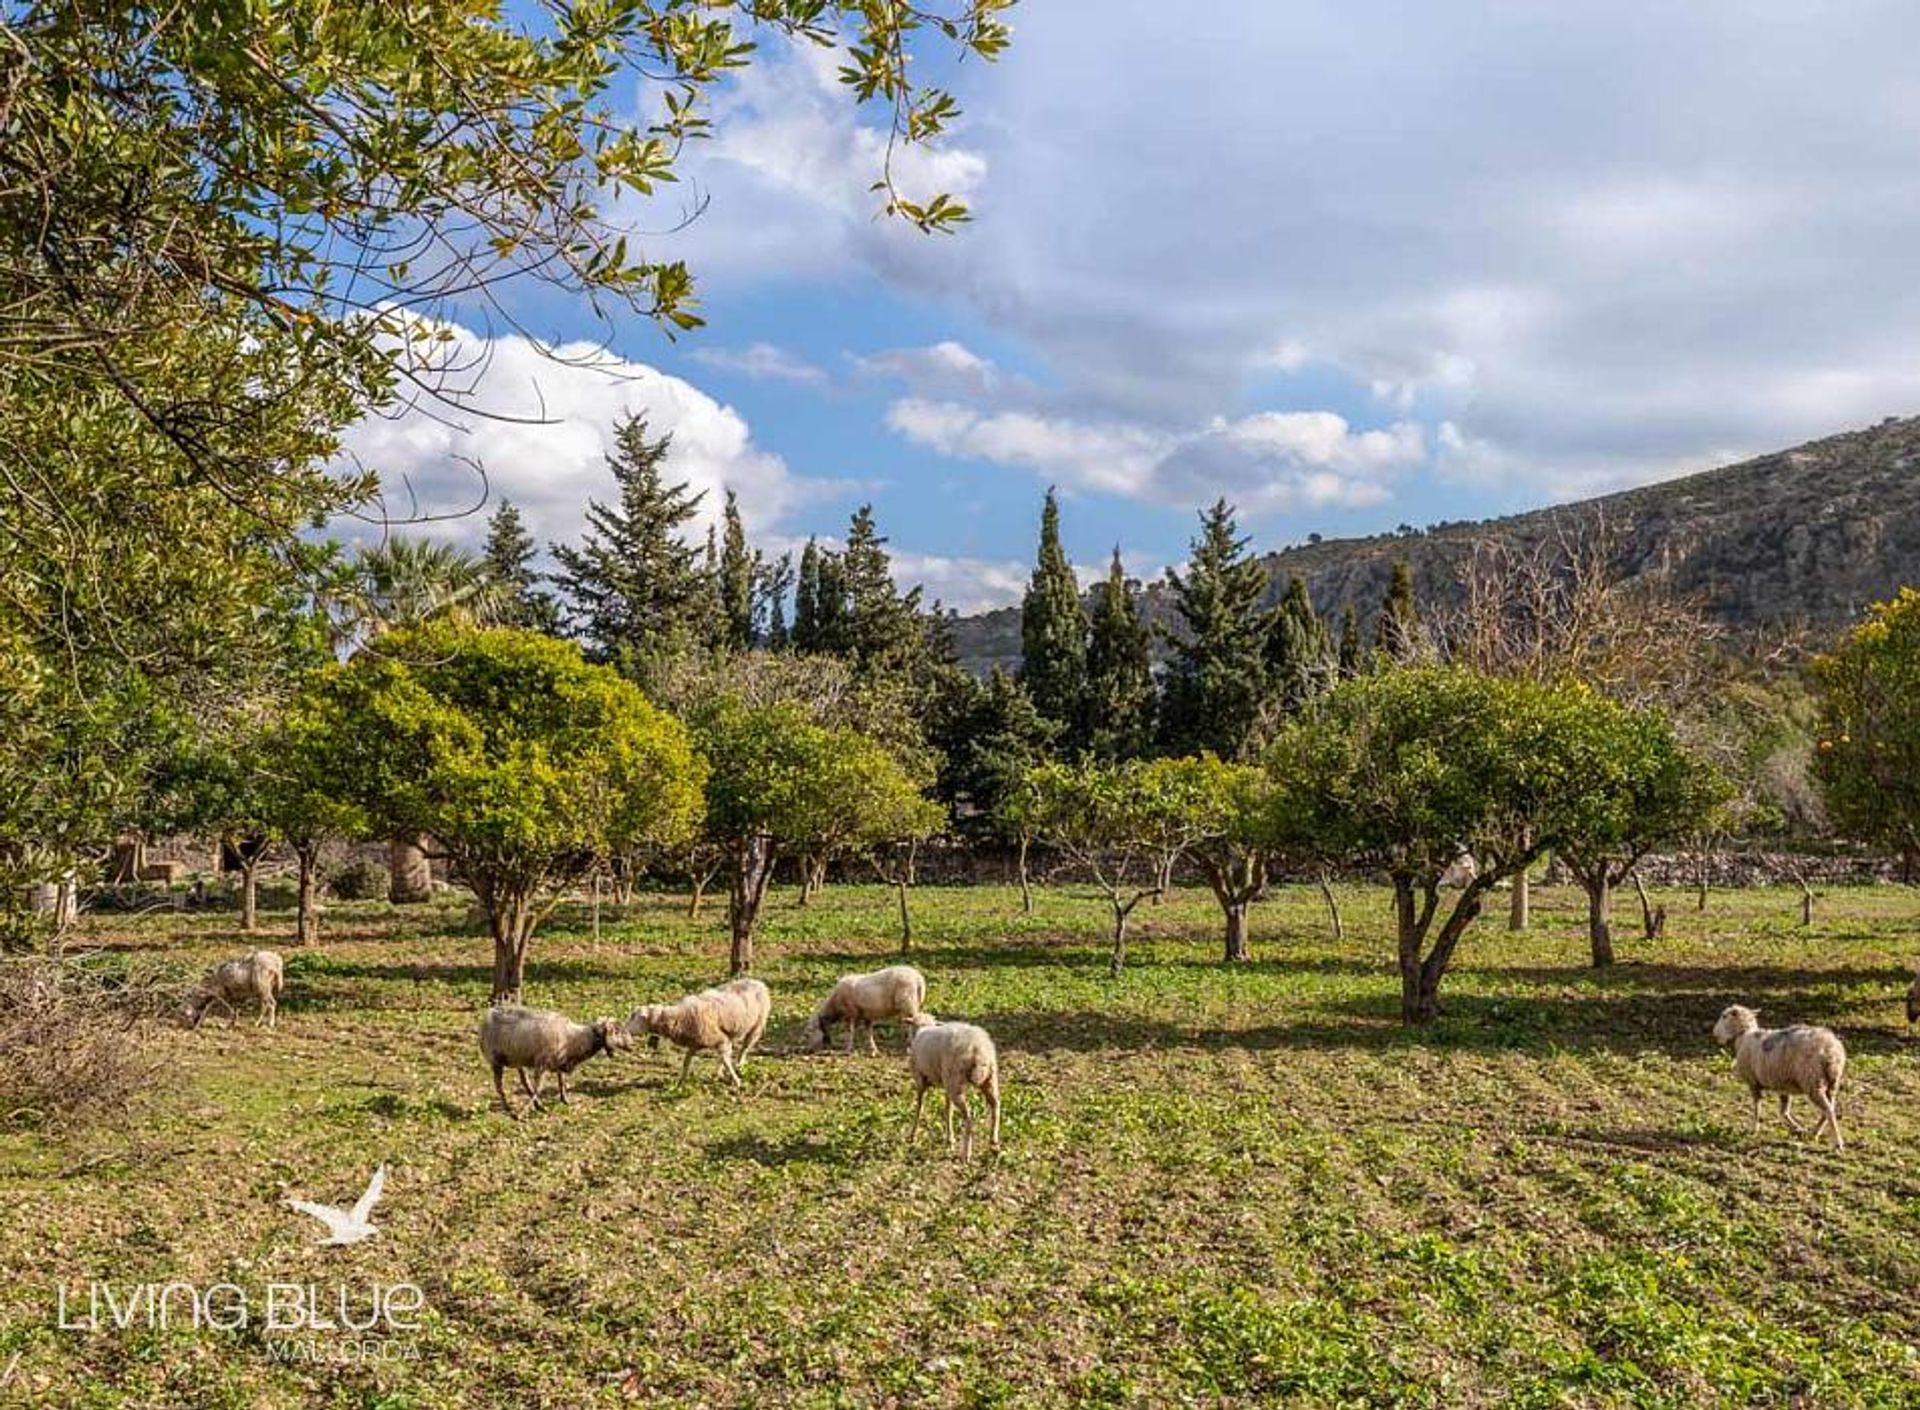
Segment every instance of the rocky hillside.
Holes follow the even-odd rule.
[[[1409,561],[1424,605],[1442,605],[1457,593],[1460,568],[1482,541],[1497,540],[1523,546],[1602,521],[1624,577],[1665,570],[1675,589],[1698,598],[1715,618],[1734,630],[1775,630],[1798,625],[1826,632],[1853,621],[1866,604],[1887,597],[1901,583],[1920,583],[1920,418],[1900,419],[1702,473],[1579,503],[1499,519],[1441,524],[1419,532],[1312,543],[1267,556],[1276,596],[1291,573],[1303,576],[1322,611],[1333,617],[1352,602],[1367,628],[1397,560]],[[956,620],[953,634],[963,662],[974,671],[1017,665],[1021,645],[1017,607]],[[1158,586],[1147,590],[1147,615],[1159,619],[1167,609]]]

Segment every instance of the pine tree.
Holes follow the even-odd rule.
[[[1293,574],[1281,602],[1271,617],[1268,642],[1269,686],[1280,709],[1289,715],[1296,714],[1331,687],[1339,665],[1326,626],[1313,606],[1304,578]]]
[[[1343,609],[1338,649],[1338,670],[1341,678],[1350,679],[1359,674],[1363,665],[1362,649],[1357,616],[1354,606],[1349,602]]]
[[[1238,537],[1233,509],[1223,498],[1203,513],[1185,576],[1170,568],[1167,574],[1181,628],[1172,635],[1162,716],[1161,743],[1169,752],[1181,754],[1211,751],[1225,759],[1239,758],[1249,743],[1266,689],[1266,615],[1261,606],[1268,578],[1261,563],[1247,554],[1247,540]]]
[[[722,642],[733,650],[746,650],[760,644],[759,613],[755,589],[763,574],[760,554],[749,549],[735,494],[730,488],[726,491],[723,515],[724,532],[717,570],[717,576],[722,618]]]
[[[552,551],[562,570],[554,577],[573,602],[575,624],[599,657],[611,658],[624,651],[657,651],[701,639],[706,622],[707,588],[698,550],[681,539],[679,531],[697,512],[702,495],[688,493],[686,483],[666,484],[662,474],[671,444],[671,435],[649,441],[645,417],[635,413],[615,427],[615,452],[606,459],[620,493],[617,506],[589,502],[585,537],[579,547],[556,545]]]
[[[1420,628],[1411,572],[1408,564],[1403,560],[1394,563],[1390,585],[1383,603],[1376,631],[1376,647],[1392,661],[1403,663],[1411,661],[1420,654]]]
[[[1108,760],[1126,760],[1145,756],[1152,744],[1154,701],[1150,632],[1140,616],[1133,585],[1126,579],[1119,550],[1116,546],[1107,578],[1096,591],[1091,616],[1087,664],[1086,713],[1088,746],[1095,755]]]
[[[1069,750],[1084,742],[1089,624],[1076,578],[1060,541],[1057,494],[1051,487],[1045,495],[1036,563],[1022,605],[1022,662],[1019,679],[1041,715],[1059,725]]]
[[[555,597],[539,588],[546,578],[532,567],[536,547],[515,504],[503,498],[490,519],[483,554],[487,575],[504,596],[499,611],[502,623],[555,635],[561,632],[561,614]]]
[[[934,794],[953,809],[959,827],[970,834],[992,834],[1000,828],[1002,805],[1032,768],[1048,759],[1058,738],[1058,727],[1039,713],[1022,685],[997,665],[984,683],[958,672],[946,680],[930,711],[929,740],[941,757]]]
[[[850,523],[846,547],[838,557],[838,575],[843,611],[840,650],[850,658],[856,671],[865,675],[918,671],[925,663],[925,635],[919,612],[920,588],[900,595],[893,580],[891,560],[885,549],[887,539],[878,532],[871,505],[862,505]],[[824,586],[830,580],[823,560],[821,579]]]
[[[768,648],[774,650],[787,650],[792,644],[787,615],[787,600],[796,583],[792,555],[784,552],[778,559],[766,563],[756,555],[758,574],[753,586],[756,619],[765,622],[765,641]]]

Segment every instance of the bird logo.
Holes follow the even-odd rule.
[[[377,1233],[377,1227],[368,1221],[371,1211],[381,1197],[386,1175],[384,1162],[374,1171],[364,1192],[350,1211],[297,1199],[287,1199],[288,1206],[321,1222],[329,1230],[329,1237],[321,1241],[322,1246],[347,1245],[356,1243]]]

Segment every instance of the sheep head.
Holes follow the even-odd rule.
[[[615,1018],[608,1017],[594,1019],[592,1026],[599,1036],[602,1047],[610,1053],[619,1050],[630,1049],[633,1043],[633,1038],[625,1025]]]
[[[1713,1028],[1713,1036],[1722,1046],[1733,1042],[1743,1034],[1758,1029],[1758,1011],[1737,1004],[1728,1006],[1719,1017]]]
[[[825,1048],[828,1042],[827,1025],[817,1013],[807,1021],[804,1032],[804,1043],[808,1051],[816,1052]]]

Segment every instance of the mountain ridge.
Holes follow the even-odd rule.
[[[1319,611],[1334,620],[1351,604],[1368,632],[1396,561],[1408,561],[1423,610],[1457,601],[1460,570],[1479,544],[1494,542],[1525,549],[1563,531],[1570,523],[1604,521],[1617,575],[1629,579],[1662,572],[1673,590],[1695,598],[1711,620],[1736,632],[1839,629],[1904,583],[1920,582],[1920,417],[1896,418],[1720,467],[1580,501],[1485,520],[1444,522],[1420,530],[1295,545],[1261,555],[1275,600],[1292,574],[1303,577]],[[978,674],[1020,663],[1020,609],[1016,606],[951,619],[952,636],[961,664]],[[1165,621],[1171,609],[1163,581],[1143,587],[1143,609],[1149,620]]]

